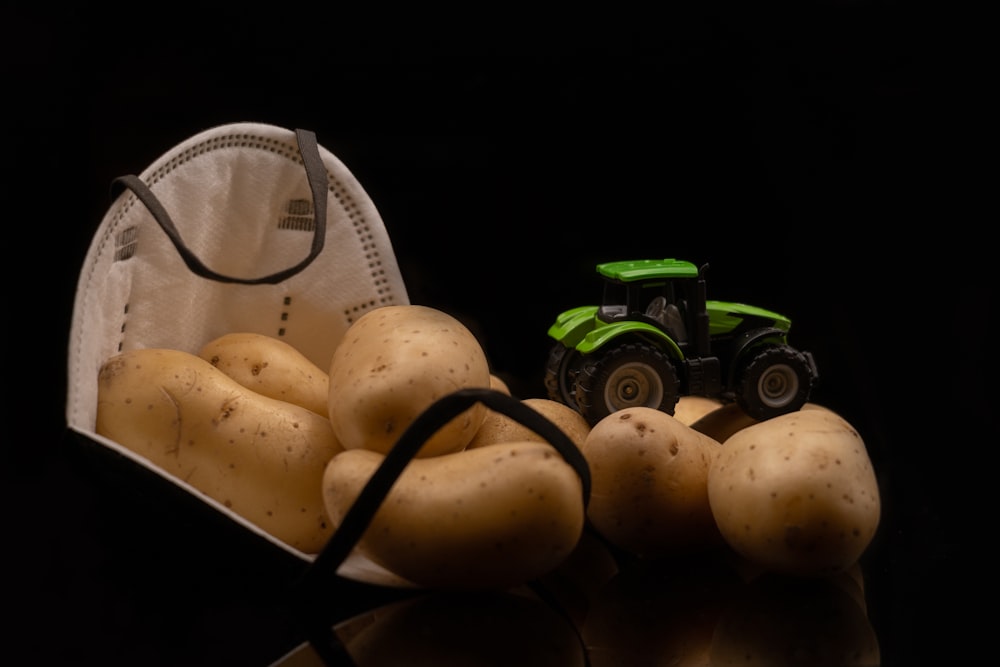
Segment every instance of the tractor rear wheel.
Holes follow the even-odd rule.
[[[799,410],[807,401],[811,391],[813,376],[810,365],[804,354],[788,346],[777,345],[765,348],[754,356],[746,365],[737,383],[736,390],[736,401],[746,413],[758,420],[765,420],[782,414]]]

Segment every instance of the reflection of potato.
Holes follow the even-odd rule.
[[[617,560],[603,540],[591,530],[584,530],[579,541],[571,554],[553,570],[540,578],[540,582],[558,602],[559,606],[578,624],[586,617],[594,598],[605,584],[616,575],[619,569]]]
[[[843,571],[826,578],[831,582],[839,587],[853,599],[867,615],[867,608],[866,593],[864,575],[860,563],[856,563]],[[744,581],[748,583],[764,575],[773,574],[768,569],[741,556],[734,551],[730,551],[730,561],[735,570],[740,573]]]
[[[731,601],[744,586],[740,575],[720,558],[700,554],[696,556],[648,560],[638,559],[624,563],[618,574],[597,591],[581,629],[592,667],[618,667],[642,665],[668,665],[680,667],[702,667],[709,664],[707,659],[717,622]]]
[[[431,667],[468,666],[495,667],[578,667],[586,664],[584,650],[571,624],[557,611],[534,596],[504,592],[465,594],[434,593],[394,603],[336,627],[335,631],[357,667],[409,665]]]
[[[831,577],[831,581],[839,586],[854,599],[867,615],[867,605],[864,575],[860,563],[856,563],[844,571]]]
[[[816,667],[845,667],[876,666],[880,664],[880,650],[876,634],[862,606],[836,582],[826,578],[800,578],[771,574],[765,574],[751,582],[720,618],[711,643],[711,663],[712,667],[765,665],[769,667],[801,666]]]

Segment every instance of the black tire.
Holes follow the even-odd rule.
[[[653,346],[642,343],[629,343],[615,347],[584,365],[578,376],[576,397],[579,411],[592,426],[609,414],[625,408],[642,406],[654,408],[672,415],[679,397],[679,381],[676,369],[669,357]]]
[[[788,346],[771,346],[763,349],[755,354],[742,371],[736,385],[736,401],[747,414],[759,420],[764,420],[800,409],[808,401],[813,381],[813,373],[806,357],[800,352]]]
[[[546,364],[544,382],[548,397],[552,400],[564,403],[574,409],[578,409],[575,397],[576,387],[576,380],[583,357],[579,352],[558,342],[552,347]]]

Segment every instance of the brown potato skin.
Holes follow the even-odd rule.
[[[708,436],[720,443],[724,443],[735,433],[751,425],[758,423],[757,419],[749,415],[736,403],[728,403],[712,411],[707,412],[696,420],[690,423],[691,428]]]
[[[509,387],[505,380],[496,374],[491,373],[489,386],[490,388],[510,396],[512,395]]]
[[[483,423],[467,447],[472,448],[503,442],[528,441],[546,442],[544,438],[515,419],[490,409]],[[565,404],[547,398],[527,398],[520,402],[546,417],[562,430],[578,448],[582,447],[584,441],[590,430],[590,426],[580,413]]]
[[[217,337],[204,345],[197,354],[244,386],[269,397],[300,405],[325,417],[328,413],[329,379],[327,372],[317,366],[290,344],[278,338],[250,332],[233,332]]]
[[[346,449],[365,449],[386,454],[410,425],[434,402],[460,389],[491,387],[490,371],[485,351],[470,330],[454,317],[435,308],[410,304],[383,306],[367,312],[353,323],[333,353],[329,371],[328,414],[337,436]],[[477,402],[439,429],[419,450],[417,457],[433,456],[460,451],[467,446],[485,418],[487,407]]]
[[[696,395],[684,395],[679,398],[675,406],[673,416],[686,425],[690,425],[705,415],[716,410],[725,404],[720,400]]]
[[[327,461],[343,450],[333,432],[329,420],[305,408],[252,392],[195,354],[169,349],[138,349],[118,354],[102,364],[98,379],[98,400],[95,432],[139,454],[156,467],[204,493],[273,536],[304,553],[318,553],[333,532],[322,501],[322,477]]]
[[[710,470],[708,489],[713,514],[724,538],[735,551],[768,571],[800,576],[827,576],[841,573],[855,564],[872,540],[879,523],[881,508],[878,483],[862,438],[848,422],[828,409],[806,409],[776,417],[740,430],[727,440]]]
[[[411,460],[391,488],[357,546],[358,551],[387,570],[419,586],[448,590],[499,590],[526,583],[554,569],[570,555],[581,537],[585,518],[581,482],[576,472],[551,445],[538,442],[513,442]],[[338,526],[384,457],[381,453],[356,448],[341,453],[328,463],[323,481],[324,497],[331,520]]]
[[[616,411],[595,424],[584,443],[582,452],[590,467],[592,480],[592,493],[588,508],[588,520],[609,542],[626,551],[643,557],[654,557],[689,552],[723,545],[712,515],[707,492],[708,469],[722,447],[719,443],[687,426],[667,413],[650,408],[638,407]]]

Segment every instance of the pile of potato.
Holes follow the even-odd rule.
[[[612,414],[593,426],[582,451],[590,466],[594,486],[587,518],[610,542],[637,556],[656,558],[725,546],[769,572],[807,576],[837,575],[855,564],[873,539],[880,520],[880,496],[876,477],[862,438],[846,420],[829,410],[810,403],[801,410],[757,423],[732,405],[720,405],[700,416],[688,414],[684,398],[674,416],[649,408],[629,408]]]
[[[554,570],[572,556],[588,525],[614,548],[645,558],[725,547],[768,570],[807,576],[840,573],[855,564],[874,536],[881,513],[876,479],[862,439],[846,420],[818,405],[758,424],[729,406],[704,399],[682,398],[674,416],[643,407],[619,411],[592,427],[569,406],[539,397],[521,401],[556,424],[581,451],[590,469],[592,487],[588,503],[579,474],[550,443],[517,422],[477,402],[435,432],[403,470],[356,547],[361,555],[418,586],[447,589],[498,589],[520,585]],[[371,310],[353,324],[335,350],[328,369],[319,368],[285,342],[264,335],[235,332],[207,342],[198,353],[164,349],[134,349],[111,357],[100,368],[96,432],[117,442],[306,555],[320,552],[399,437],[432,403],[462,388],[490,388],[510,394],[505,384],[491,372],[484,349],[462,322],[438,309],[418,305],[394,305]]]
[[[457,319],[436,309],[412,304],[374,309],[356,321],[335,350],[328,371],[321,370],[280,339],[236,332],[209,342],[196,354],[168,349],[135,349],[114,356],[100,367],[96,432],[126,447],[300,551],[311,555],[321,551],[387,452],[409,425],[435,401],[462,388],[506,388],[490,371],[485,352],[473,334]],[[391,572],[418,585],[445,588],[502,588],[520,584],[551,570],[570,554],[583,532],[585,512],[582,482],[575,469],[548,443],[533,435],[486,440],[497,421],[484,404],[475,403],[428,439],[400,475],[357,547],[360,553]]]

